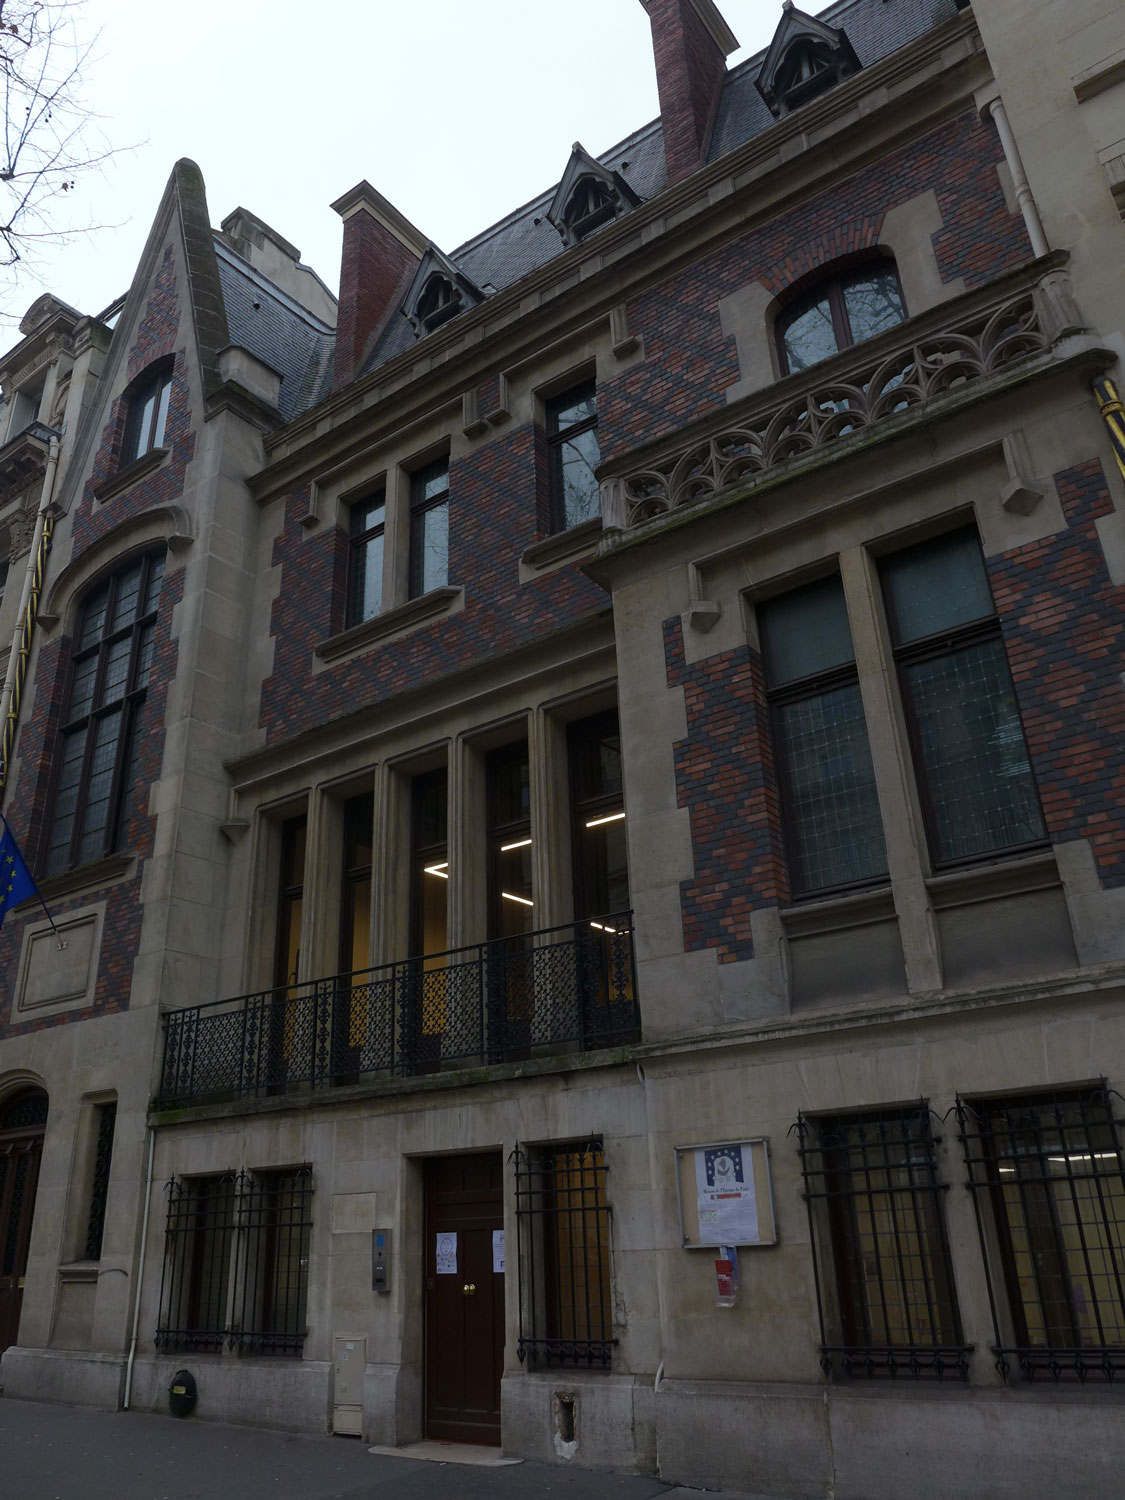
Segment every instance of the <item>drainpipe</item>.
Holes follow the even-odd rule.
[[[53,498],[59,455],[59,439],[54,435],[50,439],[41,500],[37,513],[34,533],[24,577],[17,620],[0,697],[0,734],[3,746],[3,758],[0,764],[0,798],[6,788],[11,753],[14,747],[15,729],[15,715],[11,709],[21,654],[29,656],[34,622],[27,616],[40,562],[39,552]],[[14,712],[18,713],[18,698]]]
[[[1020,207],[1035,257],[1039,258],[1049,253],[1049,247],[1035,199],[1024,169],[1021,156],[1002,100],[998,94],[987,104],[987,111],[995,123],[1007,163],[1012,175],[1017,201]]]
[[[129,1409],[138,1335],[139,1321],[146,1251],[153,1172],[155,1133],[154,1128],[148,1127],[148,1155],[146,1184],[140,1249],[135,1291],[131,1340],[127,1363],[126,1377],[122,1407],[123,1411]]]

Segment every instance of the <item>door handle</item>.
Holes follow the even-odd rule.
[[[476,1291],[475,1284],[470,1283],[462,1285],[463,1295],[468,1296],[475,1295]]]

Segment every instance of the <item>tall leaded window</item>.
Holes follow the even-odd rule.
[[[851,1376],[967,1377],[970,1348],[964,1344],[944,1220],[935,1140],[928,1108],[922,1100],[913,1107],[826,1118],[801,1116],[797,1128],[816,1270],[822,1345],[824,1371]]]
[[[995,1351],[1006,1376],[1015,1368],[1030,1380],[1112,1380],[1125,1376],[1125,1188],[1119,1127],[1108,1088],[1103,1082],[1044,1094],[957,1101],[961,1134],[990,1283],[1007,1295],[992,1299],[997,1318]]]
[[[417,597],[447,585],[449,580],[449,464],[445,457],[414,472],[410,480],[410,597]]]
[[[95,1106],[95,1124],[94,1157],[89,1208],[83,1254],[86,1260],[98,1260],[101,1256],[107,1205],[117,1107],[116,1100]]]
[[[529,745],[526,740],[489,752],[486,763],[486,779],[489,855],[489,938],[515,938],[534,929],[534,905]]]
[[[886,609],[934,861],[939,867],[1041,843],[1046,833],[1000,631],[976,532],[971,526],[885,557],[880,565]]]
[[[351,505],[349,515],[348,577],[347,589],[346,626],[355,626],[381,613],[386,508],[385,491],[381,490]]]
[[[164,552],[133,560],[98,586],[85,600],[79,613],[58,748],[46,861],[48,875],[104,856],[116,849],[135,776],[140,745],[138,727],[153,659],[155,626],[164,570]]]
[[[776,320],[775,331],[781,374],[796,374],[850,346],[859,343],[905,320],[906,310],[897,272],[892,262],[881,262],[819,282],[810,290],[787,306]]]
[[[129,394],[121,462],[123,466],[164,445],[173,369],[171,360],[163,361],[150,372],[146,372],[134,385]]]
[[[613,710],[570,724],[568,732],[571,783],[574,861],[574,910],[576,919],[624,915],[630,906],[620,735],[617,711]]]
[[[782,799],[790,877],[794,895],[881,879],[887,873],[886,854],[872,762],[842,584],[836,574],[759,605],[758,615]]]
[[[551,452],[551,481],[552,525],[556,530],[565,530],[600,516],[600,494],[595,472],[601,459],[597,434],[597,406],[595,385],[592,379],[548,401],[546,409],[548,441]]]
[[[516,1176],[520,1318],[518,1358],[532,1366],[609,1368],[614,1344],[610,1274],[610,1208],[606,1193],[606,1165],[601,1140],[517,1148],[513,1154]]]

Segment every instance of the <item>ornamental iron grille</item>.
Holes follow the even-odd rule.
[[[994,1328],[997,1369],[1007,1381],[1015,1366],[1025,1379],[1059,1382],[1113,1381],[1125,1372],[1125,1191],[1119,1125],[1111,1100],[1121,1098],[1102,1081],[1077,1088],[1024,1097],[957,1101],[957,1116],[984,1256]]]
[[[610,1368],[613,1346],[610,1274],[610,1207],[606,1199],[606,1166],[601,1140],[515,1149],[510,1160],[515,1166],[520,1324],[517,1357],[530,1366]]]
[[[827,1375],[967,1379],[971,1348],[963,1339],[944,1220],[936,1148],[927,1101],[909,1107],[826,1118],[800,1116],[794,1130],[798,1139],[809,1219],[821,1338],[821,1365]]]
[[[221,1352],[223,1345],[238,1352],[300,1357],[304,1341],[311,1229],[312,1168],[301,1168],[258,1173],[228,1172],[217,1176],[169,1181],[160,1324],[155,1337],[156,1348],[166,1351]]]
[[[117,1107],[116,1100],[96,1106],[97,1129],[89,1211],[84,1251],[84,1259],[97,1260],[101,1258]]]
[[[165,1048],[157,1108],[170,1108],[196,1101],[247,1097],[302,1088],[323,1089],[349,1082],[623,1046],[639,1039],[631,912],[526,934],[517,945],[503,939],[318,980],[287,984],[247,996],[169,1012],[165,1018]]]

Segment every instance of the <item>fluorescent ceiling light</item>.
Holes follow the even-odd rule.
[[[1088,1153],[1072,1153],[1065,1155],[1049,1156],[1048,1160],[1053,1163],[1065,1163],[1070,1161],[1113,1160],[1118,1159],[1118,1153],[1111,1151],[1095,1152],[1092,1156]]]
[[[448,879],[448,861],[424,867],[424,872],[444,879]]]
[[[617,931],[618,930],[595,921],[591,921],[590,926],[598,930],[608,933],[616,935]]]
[[[508,852],[532,845],[533,841],[531,836],[523,839],[500,846],[500,852]]]
[[[518,903],[528,907],[533,907],[534,903],[532,900],[518,895],[506,892],[501,893],[503,899]]]
[[[624,820],[626,816],[624,810],[613,814],[602,816],[585,822],[586,829],[592,828],[617,821]]]

